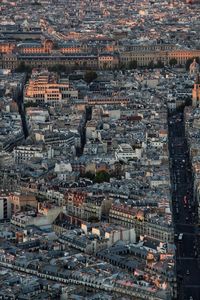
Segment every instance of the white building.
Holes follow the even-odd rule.
[[[41,147],[27,146],[18,146],[18,147],[14,149],[14,158],[15,162],[19,163],[23,163],[23,162],[31,160],[33,158],[37,158],[35,157],[42,158],[43,156],[42,148]]]
[[[26,111],[28,112],[26,112],[30,119],[30,121],[37,123],[43,123],[48,120],[49,116],[49,112],[48,111],[44,109],[37,108],[31,107],[33,108],[27,108]]]
[[[72,172],[72,168],[71,163],[67,162],[68,163],[62,162],[58,163],[56,163],[55,166],[54,170],[56,173],[65,172]]]
[[[139,159],[141,158],[142,149],[138,148],[136,148],[134,152],[133,148],[128,144],[120,144],[115,152],[115,157],[117,160],[128,161],[128,160],[136,158]]]

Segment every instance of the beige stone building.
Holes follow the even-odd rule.
[[[11,212],[14,213],[21,211],[23,211],[25,208],[27,206],[35,208],[37,208],[38,202],[35,196],[35,195],[23,193],[14,193],[10,195],[9,200],[11,204]]]
[[[200,100],[200,78],[199,73],[197,77],[197,78],[194,84],[194,86],[192,92],[192,106],[194,107],[199,106]]]

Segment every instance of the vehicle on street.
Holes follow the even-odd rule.
[[[182,241],[183,237],[183,233],[180,233],[178,237],[178,241]]]

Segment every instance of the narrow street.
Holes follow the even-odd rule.
[[[190,163],[189,160],[189,154],[187,144],[185,137],[185,130],[183,117],[183,113],[177,113],[176,115],[169,117],[169,142],[170,160],[172,191],[173,215],[175,230],[176,257],[177,263],[178,299],[183,300],[187,299],[190,300],[200,300],[200,269],[198,265],[198,241],[197,230],[198,232],[197,223],[197,207],[193,199],[193,182]]]

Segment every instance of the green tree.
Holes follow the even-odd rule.
[[[35,102],[28,101],[24,103],[24,107],[26,108],[31,107],[39,107],[39,104]]]
[[[98,77],[96,72],[94,71],[86,71],[85,75],[84,76],[84,81],[88,84],[92,82],[93,81]]]
[[[126,65],[123,63],[119,63],[119,67],[118,65],[119,70],[125,70],[126,69]]]
[[[91,179],[89,180],[94,180],[95,179],[95,175],[91,172],[89,171],[85,173],[84,176],[86,178]]]
[[[88,218],[88,222],[92,223],[96,223],[100,221],[99,220],[96,216],[91,216]]]
[[[29,65],[27,65],[22,61],[15,70],[15,72],[21,73],[25,72],[23,73],[31,73],[32,71],[32,67]]]
[[[158,68],[163,68],[164,67],[164,63],[160,60],[158,60],[156,66]]]
[[[65,73],[66,71],[66,66],[61,64],[56,64],[54,65],[49,67],[48,70],[51,72],[56,72],[60,74],[61,73]]]
[[[172,66],[178,65],[176,64],[178,63],[176,58],[171,58],[169,61],[169,65]]]
[[[83,63],[83,67],[84,69],[87,68],[87,62],[85,60]]]
[[[131,61],[129,64],[129,68],[132,69],[136,69],[137,67],[137,61],[135,60]]]
[[[97,171],[95,178],[95,182],[100,183],[105,182],[109,182],[110,178],[110,175],[105,171],[99,171],[98,173]]]
[[[155,66],[153,61],[150,61],[148,65],[149,70],[150,69],[154,69]]]
[[[103,68],[104,70],[108,68],[107,67],[108,63],[106,62],[103,63]]]
[[[187,59],[185,66],[187,71],[188,71],[190,66],[194,59],[195,58],[191,58]]]

